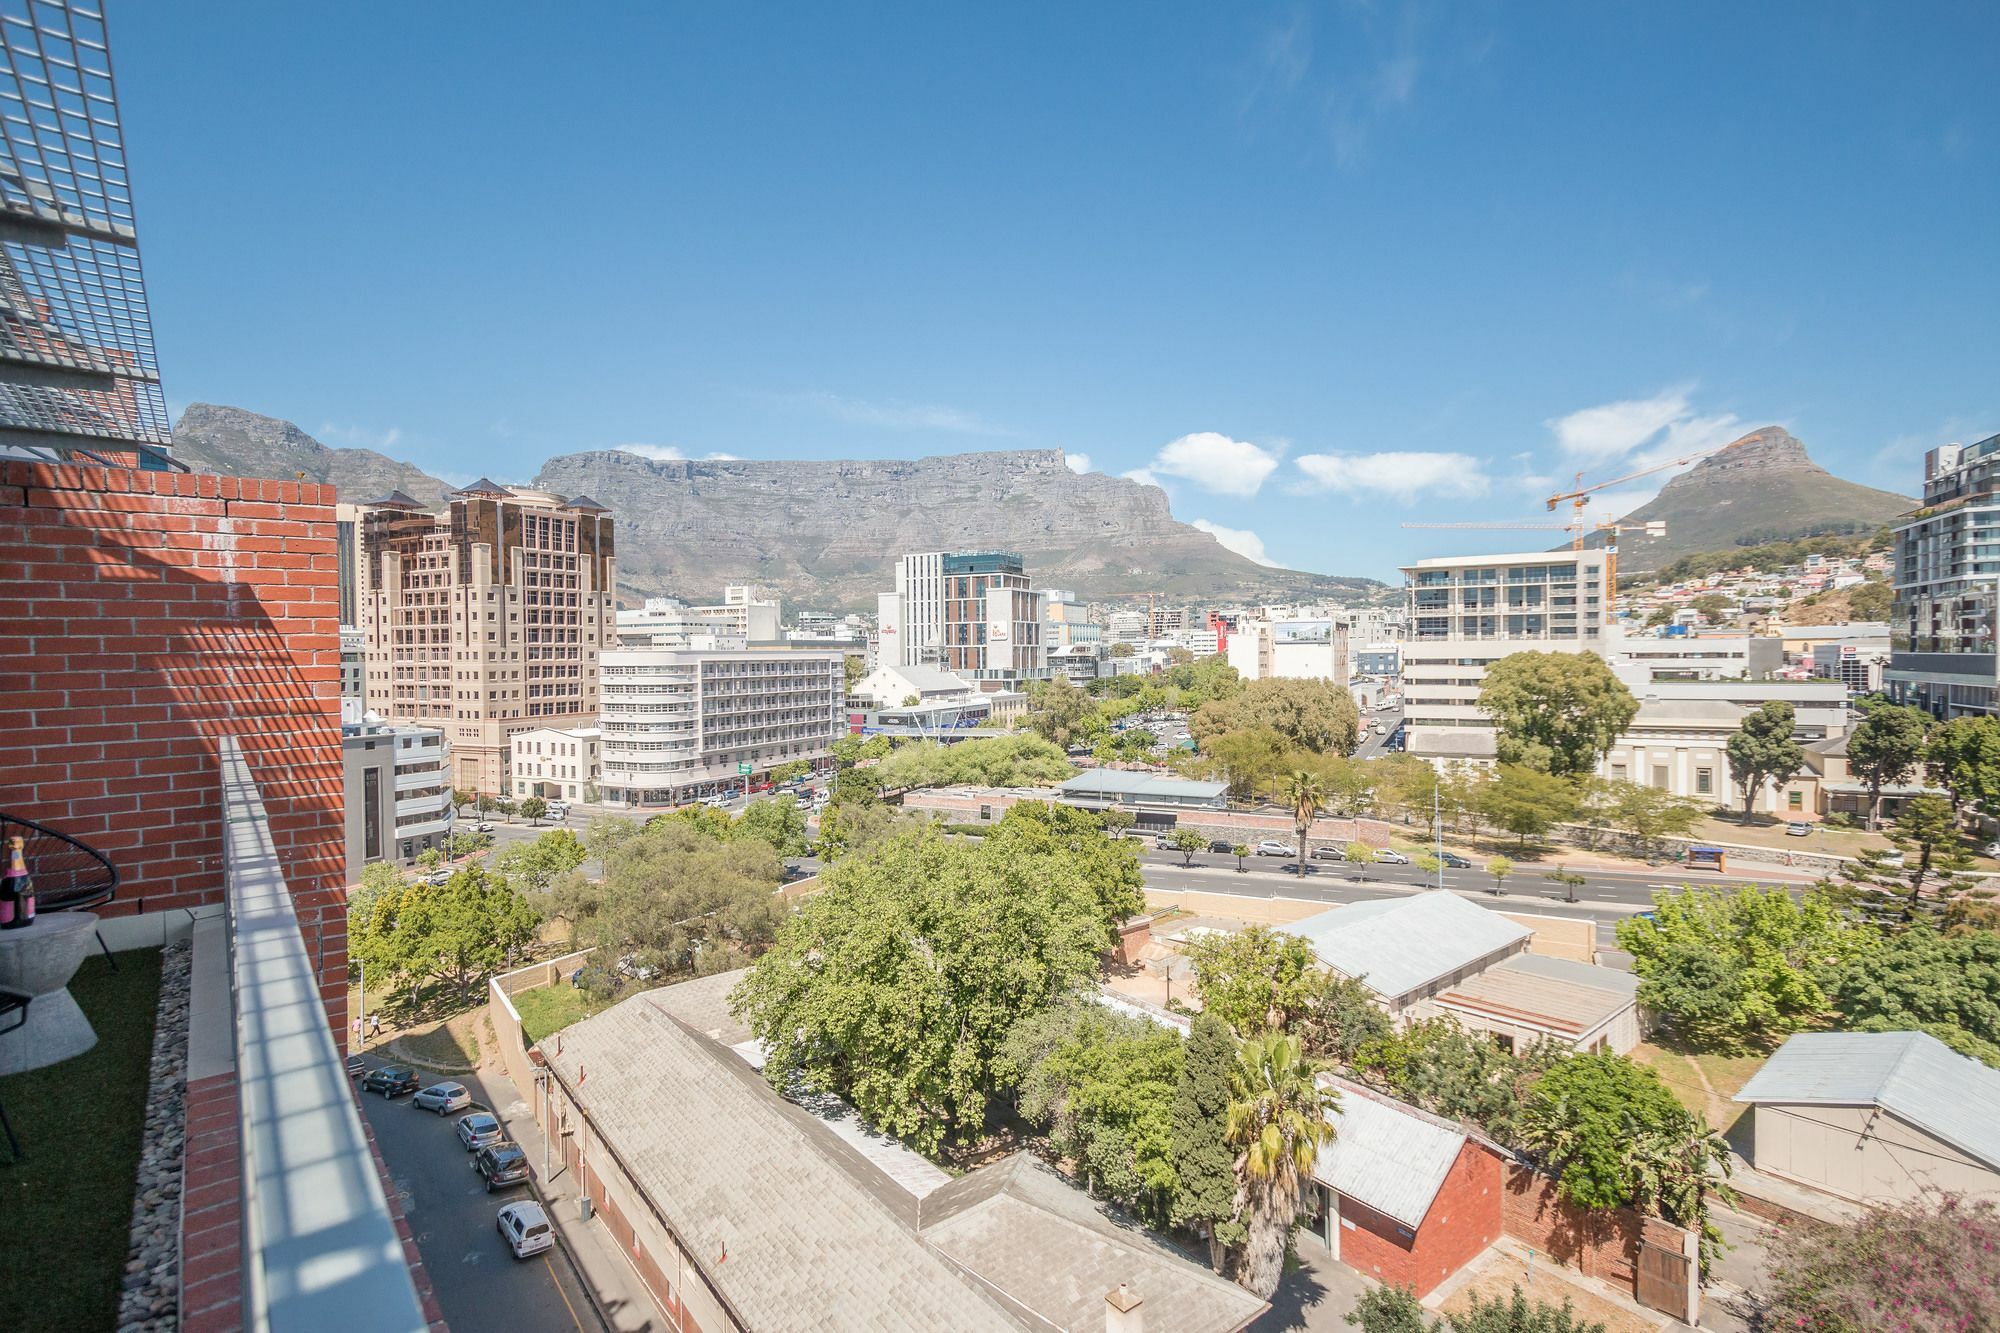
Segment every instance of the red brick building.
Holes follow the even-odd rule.
[[[239,739],[263,794],[278,855],[334,1028],[345,1026],[346,955],[343,779],[339,736],[337,578],[331,486],[122,468],[0,461],[0,744],[0,808],[75,836],[107,854],[120,874],[117,898],[98,910],[110,933],[143,940],[143,925],[115,920],[215,907],[222,902],[222,807],[217,745],[223,735]]]
[[[1411,1287],[1421,1299],[1502,1235],[1503,1156],[1496,1148],[1455,1125],[1335,1076],[1322,1075],[1341,1095],[1338,1137],[1319,1154],[1308,1190],[1302,1243],[1318,1242],[1342,1263],[1382,1282]]]

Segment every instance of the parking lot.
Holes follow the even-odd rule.
[[[488,1193],[455,1132],[456,1115],[441,1116],[413,1107],[409,1094],[388,1101],[371,1092],[359,1098],[402,1204],[446,1320],[454,1329],[598,1332],[603,1327],[560,1247],[521,1261],[513,1257],[495,1226],[496,1213],[505,1203],[534,1198],[526,1185]],[[482,1091],[475,1080],[462,1080],[478,1098]],[[428,1074],[419,1074],[425,1085],[444,1080]]]

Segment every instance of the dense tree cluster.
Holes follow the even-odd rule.
[[[1589,775],[1637,715],[1638,701],[1597,653],[1533,652],[1512,653],[1487,668],[1477,704],[1496,723],[1498,759],[1559,777]]]

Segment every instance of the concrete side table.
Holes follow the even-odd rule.
[[[27,928],[0,930],[0,985],[24,991],[34,997],[28,1007],[26,1021],[20,1028],[0,1034],[0,1075],[8,1075],[57,1063],[88,1051],[98,1041],[90,1023],[66,987],[92,946],[98,918],[93,913],[64,911],[42,914]]]

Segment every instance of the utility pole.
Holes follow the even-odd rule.
[[[1437,866],[1435,873],[1436,879],[1435,887],[1441,891],[1444,864],[1442,858],[1441,831],[1441,809],[1440,794],[1441,780],[1434,780],[1433,793],[1433,814],[1434,856]]]

